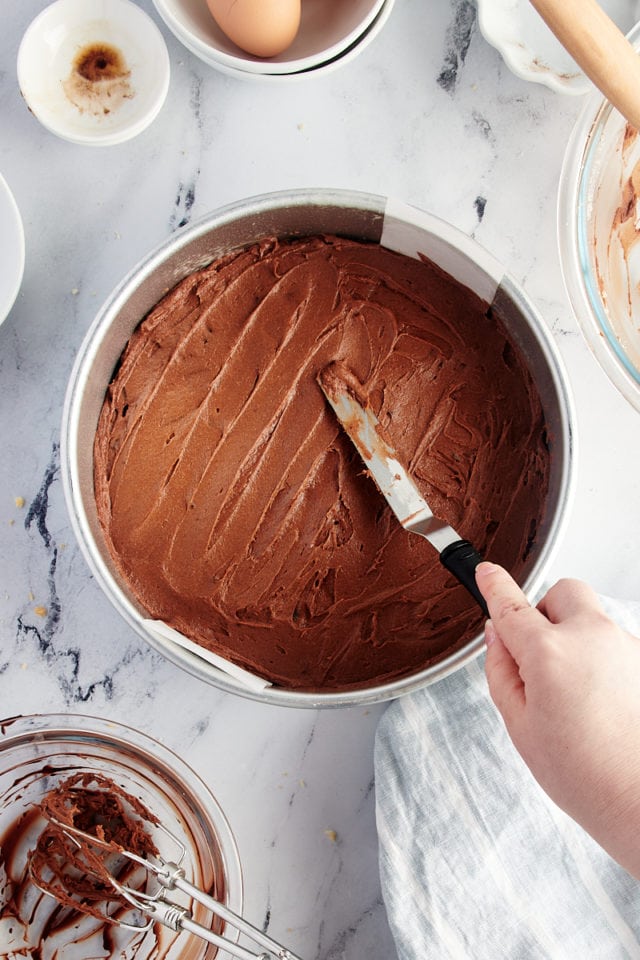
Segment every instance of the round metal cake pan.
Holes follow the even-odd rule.
[[[221,256],[267,236],[290,237],[328,233],[392,246],[399,235],[490,303],[520,347],[540,393],[551,444],[551,470],[545,514],[521,578],[523,589],[533,598],[539,590],[561,539],[573,491],[575,468],[575,417],[569,384],[559,352],[547,326],[524,291],[479,244],[438,218],[380,196],[353,192],[312,189],[263,195],[225,206],[167,239],[138,264],[113,292],[95,318],[81,346],[68,385],[62,425],[62,473],[65,496],[74,531],[97,582],[126,621],[150,645],[186,671],[226,691],[275,704],[310,708],[368,704],[389,700],[425,686],[463,666],[483,650],[482,634],[419,672],[385,684],[341,692],[301,692],[271,686],[257,692],[219,671],[197,656],[165,642],[142,623],[147,615],[121,580],[105,544],[96,511],[93,481],[93,442],[98,418],[109,382],[129,337],[151,308],[181,279]]]

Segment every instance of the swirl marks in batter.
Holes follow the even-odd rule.
[[[428,542],[404,532],[393,518],[332,414],[316,381],[318,371],[334,360],[344,360],[357,377],[383,425],[433,507],[490,557],[518,572],[543,511],[548,479],[548,453],[540,401],[522,358],[484,302],[429,263],[412,260],[377,246],[331,237],[287,241],[267,240],[228,256],[182,281],[146,318],[129,342],[103,408],[95,442],[95,485],[99,514],[109,548],[127,583],[149,613],[238,664],[288,688],[337,690],[383,682],[413,672],[466,641],[479,627],[479,614],[464,590],[449,577]]]

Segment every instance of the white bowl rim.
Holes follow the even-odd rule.
[[[286,75],[311,70],[337,58],[354,44],[365,34],[380,12],[387,0],[372,0],[367,14],[357,26],[329,47],[314,54],[288,61],[278,61],[270,59],[261,60],[250,55],[242,56],[240,49],[237,56],[225,52],[202,42],[188,30],[177,16],[170,5],[170,0],[152,0],[159,15],[180,41],[203,60],[213,66],[220,64],[238,72],[269,76]]]
[[[226,65],[209,57],[207,51],[198,47],[187,34],[173,33],[183,46],[208,66],[226,75],[245,81],[267,83],[284,83],[294,81],[303,81],[314,78],[321,74],[325,75],[354,60],[373,40],[379,34],[391,13],[396,0],[384,0],[377,16],[367,29],[350,47],[334,58],[311,68],[293,73],[270,74],[264,73],[254,73],[232,66]]]
[[[4,322],[13,308],[22,284],[25,264],[25,238],[24,227],[20,211],[14,196],[4,176],[0,173],[0,207],[9,219],[9,223],[11,256],[0,264],[0,325]]]
[[[326,75],[351,62],[363,52],[378,35],[390,16],[396,0],[384,0],[383,5],[375,20],[353,45],[338,56],[316,67],[294,73],[278,74],[256,74],[224,67],[220,64],[209,64],[213,68],[242,80],[252,82],[278,83],[295,81],[302,82],[316,78],[321,74]]]
[[[521,9],[525,18],[539,16],[527,0],[477,0],[478,22],[482,35],[501,55],[509,69],[517,76],[527,81],[539,83],[560,94],[580,96],[593,90],[593,84],[544,23],[539,24],[541,36],[545,37],[543,49],[532,49],[523,35],[516,30],[511,34],[507,28],[510,16],[516,16]],[[606,0],[601,3],[606,10]]]

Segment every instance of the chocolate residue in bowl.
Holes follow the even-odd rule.
[[[10,956],[30,958],[63,955],[79,960],[92,956],[125,956],[142,960],[165,955],[160,949],[159,931],[153,927],[137,931],[120,927],[120,921],[132,921],[132,908],[110,883],[110,875],[135,890],[145,890],[148,882],[147,871],[121,854],[121,847],[143,857],[157,852],[149,829],[159,821],[140,801],[128,794],[107,778],[91,773],[77,773],[61,782],[44,796],[40,804],[31,806],[0,836],[0,957],[7,948]],[[97,838],[95,846],[81,839],[75,841],[65,827],[74,827]]]
[[[70,102],[82,113],[86,112],[96,116],[108,115],[120,107],[124,101],[131,99],[136,95],[130,82],[131,72],[121,51],[110,44],[101,42],[84,46],[75,57],[70,75],[63,83],[64,92]]]
[[[636,161],[633,166],[629,175],[623,184],[620,203],[614,215],[612,230],[618,237],[627,260],[633,247],[640,237],[640,231],[638,227],[638,199],[640,192],[640,161]],[[622,155],[625,162],[630,154],[637,138],[637,132],[628,123],[625,132],[622,150]]]
[[[144,609],[205,648],[282,687],[306,691],[345,691],[389,682],[415,673],[472,639],[480,629],[481,612],[461,586],[452,581],[429,542],[404,532],[370,479],[317,384],[317,373],[333,361],[344,361],[357,378],[370,405],[435,512],[473,542],[484,555],[521,575],[545,509],[551,463],[542,403],[526,361],[492,307],[432,263],[403,256],[380,246],[332,236],[280,239],[267,237],[185,278],[152,310],[131,338],[108,391],[96,434],[94,457],[96,506],[107,544],[123,582]]]
[[[66,780],[45,796],[40,806],[46,825],[28,859],[29,873],[36,886],[67,906],[74,907],[99,918],[105,918],[108,904],[117,903],[126,908],[128,904],[117,892],[111,882],[111,877],[117,878],[120,883],[132,884],[132,862],[122,858],[122,849],[144,858],[148,854],[157,854],[157,849],[148,831],[149,826],[159,821],[140,802],[103,777],[91,774],[78,774]],[[96,838],[96,844],[77,838],[76,829]]]
[[[603,333],[618,350],[622,350],[627,361],[640,373],[640,330],[637,318],[640,305],[640,143],[637,130],[627,124],[609,165],[611,172],[602,175],[594,196],[591,232],[593,248],[593,264],[598,291],[608,323]]]

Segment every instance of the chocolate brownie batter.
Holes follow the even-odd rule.
[[[157,852],[149,830],[159,821],[136,798],[129,795],[111,780],[99,774],[76,772],[65,778],[43,796],[41,803],[30,805],[0,834],[0,956],[40,960],[67,957],[77,960],[101,956],[126,957],[137,960],[162,960],[178,934],[159,929],[155,924],[147,929],[130,930],[120,924],[145,921],[113,887],[109,876],[137,891],[148,891],[148,871],[118,853],[122,847],[144,858]],[[98,838],[95,845],[80,838],[75,842],[64,828],[69,825]],[[43,776],[55,775],[55,771],[44,769]],[[21,790],[18,780],[13,789]]]
[[[282,241],[269,238],[187,277],[153,309],[129,341],[106,397],[95,439],[95,489],[99,516],[108,547],[129,588],[153,618],[162,619],[198,643],[283,687],[313,691],[346,690],[389,681],[419,670],[466,642],[480,628],[481,614],[468,594],[442,567],[428,542],[403,530],[389,510],[327,404],[316,379],[319,371],[335,359],[349,365],[393,444],[432,507],[488,557],[519,575],[544,511],[550,457],[540,399],[522,357],[491,308],[433,264],[405,257],[378,246],[330,236]]]

